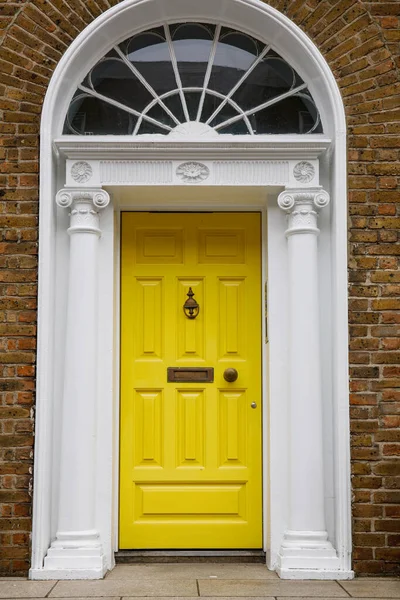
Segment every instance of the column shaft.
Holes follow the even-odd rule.
[[[97,266],[98,234],[77,232],[71,235],[69,276],[68,307],[66,329],[65,378],[64,384],[63,421],[60,479],[60,495],[58,528],[59,532],[91,530],[95,528],[94,517],[95,484],[94,475],[95,456],[96,400],[96,362],[97,346],[96,340]]]
[[[69,270],[65,344],[65,364],[61,432],[59,505],[56,538],[53,542],[45,559],[45,569],[55,578],[98,578],[104,576],[105,562],[99,535],[96,529],[96,490],[96,410],[97,388],[97,315],[98,246],[101,233],[99,226],[99,210],[109,203],[109,195],[102,190],[62,190],[57,195],[57,205],[67,208],[71,207]]]
[[[288,241],[289,260],[290,334],[290,385],[290,504],[289,529],[302,531],[313,530],[325,530],[323,480],[322,425],[321,402],[320,359],[318,320],[318,291],[317,238],[314,232],[297,235],[290,235]]]
[[[309,189],[285,191],[278,198],[278,205],[287,212],[289,226],[286,233],[288,239],[289,301],[289,414],[289,504],[288,527],[283,539],[279,556],[278,572],[282,578],[319,578],[322,571],[335,571],[338,567],[338,558],[326,532],[324,498],[322,394],[321,382],[319,308],[317,225],[318,211],[329,203],[329,195],[319,187]]]

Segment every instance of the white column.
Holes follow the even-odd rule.
[[[321,375],[318,282],[318,211],[329,204],[329,195],[321,187],[307,189],[288,189],[279,195],[278,204],[288,215],[288,227],[286,234],[288,241],[289,303],[289,395],[289,505],[288,528],[284,536],[279,556],[278,572],[282,578],[322,578],[339,567],[339,561],[332,545],[328,540],[325,521],[324,495],[322,398]]]
[[[70,209],[70,253],[65,345],[65,368],[63,402],[62,407],[59,506],[57,533],[45,559],[44,569],[48,578],[98,578],[104,575],[105,563],[101,544],[95,521],[96,424],[97,366],[97,310],[98,246],[101,233],[99,226],[99,210],[107,206],[110,199],[108,193],[100,189],[86,189],[81,191],[69,188],[58,191],[56,198],[58,206]]]

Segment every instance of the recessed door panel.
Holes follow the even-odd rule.
[[[177,332],[178,350],[176,358],[178,362],[192,361],[194,360],[204,361],[204,343],[205,337],[204,326],[205,324],[204,319],[189,319],[184,315],[183,307],[189,288],[194,292],[194,296],[199,304],[204,307],[204,283],[202,279],[188,278],[177,278],[177,298],[181,299],[181,303],[177,303],[176,309],[177,311]]]
[[[159,468],[163,466],[163,438],[164,432],[163,419],[162,390],[135,390],[135,396],[133,412],[133,425],[132,432],[134,440],[134,465],[144,467],[155,467]]]
[[[245,229],[231,230],[227,228],[225,229],[219,229],[199,230],[199,244],[198,251],[200,264],[231,264],[244,263],[245,259],[245,255],[246,233]]]
[[[183,259],[183,229],[157,229],[153,230],[147,229],[137,229],[136,234],[136,247],[135,260],[137,264],[175,264],[182,263]]]
[[[246,314],[245,297],[245,278],[219,278],[219,328],[220,356],[227,359],[240,358],[242,353],[244,357],[244,344],[246,336],[245,325]]]
[[[162,321],[163,315],[163,294],[162,292],[163,282],[162,278],[136,278],[136,285],[137,289],[136,296],[136,306],[131,309],[135,309],[136,319],[136,324],[135,339],[137,342],[137,359],[142,360],[160,359],[162,352],[163,325]]]
[[[122,269],[120,495],[120,548],[163,549],[262,548],[261,423],[261,283],[260,215],[255,213],[124,213],[122,219]],[[199,305],[194,316],[182,309],[189,296]],[[231,381],[224,376],[226,369],[237,369],[237,378]]]
[[[204,448],[205,440],[204,419],[205,395],[207,390],[182,389],[177,391],[177,404],[176,408],[177,422],[177,466],[184,467],[196,467],[204,468]]]
[[[231,391],[227,389],[219,392],[218,436],[219,438],[219,466],[224,468],[229,467],[246,467],[246,453],[249,440],[247,440],[247,403],[246,392],[243,390],[237,390]]]

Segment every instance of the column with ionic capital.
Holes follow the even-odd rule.
[[[108,193],[101,189],[82,189],[64,188],[57,193],[56,204],[69,210],[70,224],[68,231],[70,238],[69,270],[65,344],[65,364],[62,406],[59,505],[56,537],[47,554],[44,565],[47,574],[57,578],[98,578],[103,576],[105,571],[104,557],[95,521],[96,425],[97,369],[97,314],[98,246],[101,233],[99,212],[109,204],[110,199]]]
[[[318,212],[329,204],[329,194],[320,187],[301,189],[287,189],[278,196],[278,206],[287,213],[288,227],[285,233],[288,240],[289,329],[289,475],[289,505],[288,526],[280,549],[278,571],[282,578],[301,577],[321,577],[321,571],[337,571],[339,564],[337,555],[327,536],[324,505],[323,443],[322,398],[320,347],[318,266]]]

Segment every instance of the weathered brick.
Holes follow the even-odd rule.
[[[384,513],[386,517],[400,517],[400,505],[398,506],[393,506],[389,505],[384,507]]]
[[[375,523],[375,531],[380,532],[400,532],[400,520],[398,519],[386,520],[381,519],[383,520],[377,520]]]
[[[356,477],[356,476],[352,478],[352,484],[354,488],[371,489],[379,489],[382,484],[382,478],[378,477]]]
[[[383,504],[396,504],[396,505],[400,503],[400,492],[392,491],[387,491],[383,492],[379,491],[380,492],[374,492],[373,497],[373,498],[374,503]]]
[[[367,546],[380,547],[385,546],[385,536],[380,533],[358,533],[353,536],[354,542],[357,546]]]
[[[379,517],[383,516],[383,508],[380,506],[368,504],[369,505],[363,504],[353,504],[353,517]]]
[[[385,456],[400,456],[400,443],[398,444],[384,444],[382,448],[382,454]]]

